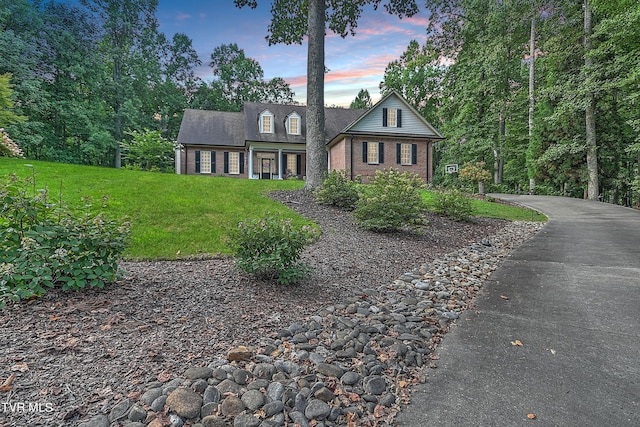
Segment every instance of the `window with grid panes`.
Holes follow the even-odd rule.
[[[229,174],[239,174],[240,172],[239,157],[240,157],[238,152],[229,152]]]
[[[287,171],[293,174],[298,174],[297,167],[297,156],[292,154],[288,155],[287,156]]]
[[[389,108],[387,111],[387,126],[390,127],[397,127],[397,110],[393,108]]]
[[[201,151],[200,154],[200,173],[211,173],[211,152],[209,151]]]
[[[367,152],[367,160],[369,164],[378,164],[379,162],[379,143],[370,143],[372,142],[368,143]]]
[[[412,155],[411,151],[412,149],[412,145],[408,143],[402,143],[401,146],[401,164],[404,165],[411,165],[412,163]]]

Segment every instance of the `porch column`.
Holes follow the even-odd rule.
[[[249,146],[249,150],[248,169],[248,177],[249,179],[253,179],[254,177],[253,164],[253,148],[250,144]]]
[[[278,156],[277,160],[278,168],[278,179],[282,180],[283,179],[282,172],[282,166],[283,168],[282,161],[282,149],[278,149]]]

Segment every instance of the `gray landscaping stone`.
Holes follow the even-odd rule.
[[[212,416],[207,416],[202,419],[201,422],[204,427],[229,427],[229,425],[224,418],[220,417],[216,415],[210,415]]]
[[[121,420],[125,418],[131,405],[131,401],[127,398],[121,401],[112,408],[108,417],[110,422],[113,422]]]
[[[151,405],[153,401],[163,394],[163,389],[159,387],[157,388],[153,388],[149,390],[148,390],[141,396],[140,400],[143,404],[147,405]]]
[[[195,418],[199,416],[203,401],[200,395],[192,390],[185,388],[178,388],[167,397],[166,406],[177,413],[181,417],[188,419]]]
[[[212,377],[213,369],[206,367],[191,367],[185,371],[184,376],[188,379],[192,380],[199,379],[207,379]]]
[[[146,419],[147,414],[146,410],[137,405],[133,405],[129,411],[128,419],[131,421],[136,422],[140,422]]]
[[[240,397],[242,401],[248,409],[254,411],[260,409],[264,405],[265,401],[265,396],[258,390],[249,390]]]
[[[203,402],[204,404],[213,403],[211,402],[216,403],[220,402],[221,394],[219,390],[214,386],[208,386],[205,390],[203,396]]]
[[[316,366],[316,371],[319,373],[330,377],[341,378],[344,373],[344,370],[338,366],[333,364],[321,363]]]
[[[243,413],[235,417],[233,425],[235,427],[259,427],[260,423],[261,423],[260,419],[259,419],[252,415]]]
[[[280,401],[274,401],[268,403],[264,405],[263,410],[265,414],[265,417],[269,418],[270,417],[274,415],[283,411],[284,409],[284,404]]]
[[[81,423],[78,427],[109,427],[110,423],[109,418],[107,415],[101,414],[91,418],[89,421]]]
[[[161,412],[164,407],[166,403],[167,397],[166,395],[162,395],[157,398],[149,405],[154,412]]]
[[[386,382],[384,378],[380,376],[374,375],[375,376],[370,376],[364,379],[363,384],[365,393],[375,395],[379,395],[383,394],[386,390]]]
[[[226,379],[222,381],[222,382],[215,386],[219,391],[222,394],[229,393],[240,394],[242,390],[242,386],[239,385],[233,381],[229,379]]]
[[[210,402],[203,405],[200,411],[200,416],[201,418],[205,418],[207,416],[213,415],[217,413],[220,405],[218,402]]]
[[[228,396],[223,400],[221,407],[221,411],[222,415],[229,416],[234,416],[238,415],[246,409],[244,402],[239,398],[235,396]]]
[[[298,424],[302,427],[309,427],[309,422],[308,420],[303,413],[296,411],[294,411],[289,413],[289,417],[293,422]]]
[[[307,405],[304,413],[306,418],[310,420],[324,420],[329,416],[331,409],[327,403],[323,401],[316,399],[311,399]]]

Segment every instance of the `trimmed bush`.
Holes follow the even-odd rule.
[[[315,196],[319,203],[335,206],[350,211],[354,209],[359,198],[358,186],[359,182],[359,178],[355,181],[350,179],[346,170],[341,171],[331,170],[324,180],[319,190],[316,191]]]
[[[105,284],[116,280],[118,276],[118,261],[128,242],[129,224],[116,222],[107,218],[98,210],[87,204],[84,212],[74,213],[50,201],[46,190],[26,190],[31,186],[35,188],[33,181],[21,180],[11,175],[5,184],[0,185],[0,252],[4,255],[0,264],[0,306],[8,300],[21,300],[45,294],[47,289],[58,286],[65,290],[74,290],[90,287],[102,288]]]
[[[236,259],[236,265],[240,270],[253,275],[261,279],[273,280],[281,284],[288,284],[300,282],[310,273],[311,268],[299,260],[305,247],[315,241],[319,237],[319,232],[307,226],[293,226],[290,220],[285,220],[268,215],[261,219],[240,222],[236,230],[229,235],[228,242]]]
[[[408,172],[402,172],[392,168],[387,170],[377,171],[372,181],[365,189],[358,202],[354,211],[354,216],[358,224],[366,229],[378,232],[391,232],[416,223],[420,220],[426,207],[422,198],[422,190],[426,187],[423,181],[418,175]]]
[[[473,215],[473,211],[472,200],[468,196],[458,189],[453,189],[451,190],[434,192],[435,200],[435,208],[436,212],[443,214],[449,218],[458,221],[468,221]]]

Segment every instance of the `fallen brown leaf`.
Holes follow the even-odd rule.
[[[514,346],[523,346],[523,343],[519,340],[514,340],[516,341],[511,341],[511,344]]]
[[[536,415],[532,413],[528,413],[530,414],[527,414],[527,417],[530,419],[536,419]]]
[[[504,300],[508,300],[509,299],[508,296],[504,295],[501,295],[500,298]]]
[[[0,392],[8,392],[11,390],[11,386],[14,381],[16,377],[13,373],[0,385]]]
[[[11,367],[11,371],[16,372],[25,372],[29,370],[29,369],[28,365],[24,362],[21,362],[17,363]]]

